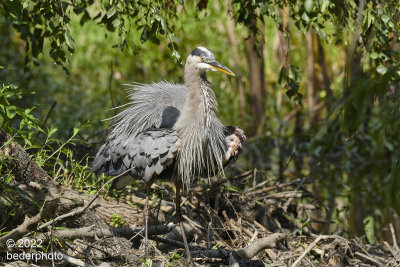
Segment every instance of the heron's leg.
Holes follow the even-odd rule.
[[[144,209],[143,211],[145,228],[145,259],[148,259],[149,255],[148,248],[148,226],[149,208],[148,210],[149,195],[151,184],[152,183],[147,183],[146,186],[146,195]]]
[[[180,226],[182,237],[185,247],[185,251],[186,257],[190,265],[192,262],[192,260],[188,244],[184,230],[182,214],[181,213],[180,207],[181,201],[180,194],[180,190],[182,187],[182,182],[181,180],[177,180],[176,182],[175,180],[176,192],[176,200],[175,198],[176,204],[176,215]]]

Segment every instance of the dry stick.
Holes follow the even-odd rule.
[[[61,238],[65,238],[71,240],[84,237],[87,238],[113,237],[123,237],[127,239],[133,238],[139,233],[143,231],[143,228],[133,229],[129,227],[123,228],[104,228],[94,229],[94,225],[91,226],[68,230],[67,229],[59,230],[54,231],[54,235]],[[174,225],[160,226],[149,227],[148,231],[150,235],[165,234],[171,231],[176,225],[175,223]],[[46,235],[42,234],[38,234],[38,239],[44,239]]]
[[[57,249],[56,252],[62,255],[62,259],[67,262],[74,265],[84,267],[94,267],[96,266],[85,262],[81,260],[70,256],[64,253]]]
[[[78,215],[86,211],[89,207],[96,199],[107,184],[120,177],[124,175],[130,171],[131,169],[128,170],[119,175],[114,177],[108,181],[99,189],[95,195],[84,207],[80,208],[78,208],[66,214],[59,216],[52,220],[45,223],[38,227],[39,231],[40,230],[56,222],[69,217],[73,216]]]
[[[225,220],[225,221],[229,228],[227,229],[230,230],[234,230],[234,228],[231,223],[227,215],[226,210],[222,210],[222,214]],[[236,231],[232,231],[233,235],[234,235],[235,239],[238,239],[238,235],[237,235]],[[229,237],[231,240],[232,241],[231,237],[229,235]]]
[[[237,251],[237,254],[242,258],[249,260],[255,256],[261,251],[267,248],[273,248],[276,246],[277,242],[281,240],[286,237],[286,234],[280,233],[275,233],[267,237],[262,238],[258,240],[246,247]]]
[[[298,258],[291,266],[292,267],[297,267],[300,263],[301,261],[311,250],[321,239],[329,238],[329,236],[320,235],[310,244],[309,245],[306,249]]]
[[[57,104],[57,101],[54,101],[44,121],[41,127],[42,128],[44,128],[45,127],[48,120],[49,119],[52,112]]]
[[[386,266],[375,259],[366,255],[363,254],[359,252],[355,252],[355,255],[359,256],[365,259],[369,260],[369,261],[374,263],[381,267],[385,267]]]
[[[251,243],[255,242],[254,241],[257,237],[258,233],[257,229],[256,229],[253,236],[251,237],[250,242]]]
[[[384,244],[387,248],[392,254],[395,258],[396,256],[396,251],[385,241],[383,241]]]
[[[185,246],[183,242],[178,241],[171,239],[161,237],[157,236],[149,236],[149,239],[172,246],[179,248],[185,249]],[[202,250],[202,248],[195,246],[189,245],[189,249],[192,251],[198,250]]]
[[[247,177],[253,174],[254,170],[251,170],[244,172],[229,178],[225,179],[220,179],[212,185],[212,188],[214,188],[226,183],[228,180],[230,181]]]
[[[391,231],[393,243],[393,246],[396,251],[400,250],[399,249],[397,242],[395,231],[392,223],[390,223],[389,226]]]
[[[228,247],[233,250],[233,248],[219,236],[219,234],[211,227],[211,223],[207,221],[205,217],[201,214],[200,215],[204,221],[204,222],[208,224],[208,228],[212,230],[213,234],[219,238],[222,243],[223,243]],[[210,207],[208,210],[212,210]],[[222,225],[223,225],[222,221],[220,221]],[[225,227],[224,230],[226,231]],[[218,219],[220,219],[219,216]]]
[[[237,251],[229,251],[225,249],[211,250],[207,250],[193,251],[192,254],[193,257],[197,257],[201,256],[211,258],[227,258],[230,254],[236,255],[245,260],[249,260],[255,256],[261,251],[267,248],[274,248],[277,242],[287,236],[281,233],[276,233],[267,237],[260,239],[246,247]]]
[[[304,193],[301,191],[293,190],[295,191],[292,191],[280,192],[265,196],[264,197],[264,198],[273,199],[281,199],[296,198],[300,198],[310,196],[310,194]]]
[[[256,226],[263,231],[268,232],[266,233],[271,233],[271,231],[269,231],[266,227],[262,225],[258,222],[255,220],[253,220],[252,223]],[[248,222],[250,223],[249,220]]]
[[[109,84],[109,88],[110,96],[111,100],[114,113],[114,115],[116,115],[116,111],[113,97],[112,90],[112,86],[113,70],[113,61],[111,61],[110,64],[110,69]]]
[[[246,247],[236,252],[233,251],[234,254],[236,254],[242,258],[248,260],[252,258],[256,255],[261,251],[267,248],[274,248],[277,242],[287,236],[281,233],[276,233],[267,237],[260,239]],[[190,246],[191,253],[192,257],[199,257],[199,256],[211,258],[223,258],[228,256],[232,252],[225,249],[211,250],[203,250],[198,247]],[[180,248],[184,249],[185,247],[183,243],[181,242],[156,236],[152,236],[149,238],[159,242],[164,243]]]
[[[287,186],[298,184],[297,187],[298,190],[302,184],[306,182],[306,183],[310,183],[313,181],[310,179],[304,179],[305,177],[303,178],[298,178],[289,182],[281,183],[280,184],[276,183],[274,185],[260,189],[255,191],[255,193],[261,193],[266,192],[273,191],[277,189],[280,189]]]

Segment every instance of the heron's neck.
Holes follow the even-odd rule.
[[[214,93],[211,88],[211,84],[206,79],[205,74],[200,74],[197,69],[187,65],[185,68],[185,84],[187,88],[186,101],[179,118],[174,127],[179,135],[181,146],[178,158],[178,173],[186,185],[189,186],[189,182],[196,176],[198,176],[202,173],[209,175],[217,169],[222,171],[222,165],[221,161],[225,146],[224,139],[224,127],[219,120],[217,116],[217,103]]]
[[[211,84],[206,78],[205,73],[200,74],[198,70],[187,66],[185,68],[185,84],[188,89],[187,93],[186,102],[182,112],[181,116],[186,119],[186,123],[190,122],[202,125],[204,124],[205,127],[209,126],[210,121],[212,117],[216,117],[217,113],[217,103],[214,92],[211,88]]]

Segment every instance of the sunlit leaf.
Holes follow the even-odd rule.
[[[312,11],[314,3],[313,4],[313,0],[305,0],[304,3],[304,7],[306,12],[309,13]]]
[[[376,70],[377,70],[377,72],[383,75],[384,74],[387,72],[387,68],[383,65],[379,65]]]
[[[70,34],[70,31],[67,29],[64,34],[65,38],[65,41],[67,45],[71,50],[75,50],[74,40],[73,39]]]
[[[375,230],[375,224],[373,216],[369,215],[364,220],[364,230],[366,234],[368,240],[370,244],[374,244],[376,243]]]
[[[390,20],[390,18],[387,14],[383,14],[381,17],[382,21],[386,23]]]
[[[10,119],[14,118],[17,112],[16,111],[16,106],[11,105],[11,106],[6,107],[6,113],[8,118]]]
[[[111,7],[107,12],[107,18],[109,18],[113,16],[116,12],[116,8],[115,7]]]

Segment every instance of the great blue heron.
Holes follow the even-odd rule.
[[[201,176],[209,177],[223,170],[223,168],[236,160],[241,152],[246,138],[242,130],[236,126],[223,126],[217,116],[217,101],[210,82],[206,79],[206,71],[218,71],[234,76],[233,72],[218,62],[211,51],[203,47],[198,47],[187,57],[184,73],[184,85],[165,82],[149,84],[133,84],[130,93],[131,102],[127,108],[115,116],[116,123],[106,142],[99,150],[94,161],[92,169],[97,173],[103,173],[114,176],[124,173],[128,175],[119,177],[113,181],[112,188],[122,189],[133,179],[143,179],[147,185],[147,193],[144,211],[145,223],[145,251],[148,258],[147,239],[148,201],[149,189],[154,179],[168,179],[175,182],[176,190],[176,212],[185,245],[187,257],[190,257],[188,246],[184,233],[180,211],[180,191],[183,184],[188,189],[193,178]]]

